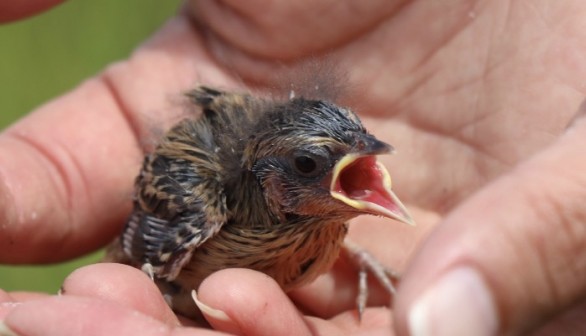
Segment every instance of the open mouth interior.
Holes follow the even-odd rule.
[[[342,169],[332,187],[331,191],[351,200],[358,201],[354,206],[362,210],[368,209],[369,205],[377,205],[391,212],[400,212],[401,210],[397,205],[387,190],[390,189],[390,178],[382,165],[378,163],[375,155],[371,155],[357,158]]]

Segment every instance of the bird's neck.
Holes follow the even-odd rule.
[[[315,215],[301,215],[292,213],[282,212],[280,206],[275,202],[271,207],[271,200],[266,198],[262,189],[256,177],[251,172],[243,170],[236,178],[225,183],[225,192],[227,200],[227,204],[230,214],[230,221],[244,227],[261,229],[266,228],[271,229],[277,226],[298,225],[295,223],[308,223],[317,222],[325,224],[328,223],[337,224],[346,222],[356,215],[340,212],[337,217],[330,214],[326,217]]]
[[[252,173],[247,171],[242,171],[237,178],[225,184],[226,188],[225,192],[227,199],[227,205],[230,212],[231,221],[236,223],[240,226],[255,227],[269,227],[275,222],[276,214],[272,213],[265,201],[263,192],[256,179]]]

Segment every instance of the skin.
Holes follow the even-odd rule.
[[[350,237],[368,248],[386,264],[406,270],[394,306],[392,323],[388,308],[368,308],[360,325],[354,312],[355,273],[343,258],[332,271],[311,285],[291,294],[289,299],[268,277],[246,270],[224,270],[209,277],[199,289],[201,301],[228,314],[230,322],[212,321],[216,330],[246,334],[387,334],[392,326],[399,335],[407,335],[407,315],[417,297],[449,271],[464,264],[482,275],[496,304],[499,334],[518,334],[532,330],[541,335],[584,333],[586,282],[585,224],[586,164],[583,147],[586,140],[586,112],[578,108],[584,97],[586,72],[586,32],[583,28],[586,6],[582,0],[554,1],[383,1],[368,3],[320,1],[301,7],[295,1],[252,1],[189,1],[186,9],[125,61],[113,65],[69,93],[36,110],[0,135],[0,246],[0,261],[9,263],[58,261],[102,246],[116,234],[129,210],[132,182],[141,161],[140,143],[152,124],[171,124],[174,118],[163,113],[145,116],[146,111],[169,111],[169,96],[192,88],[194,81],[227,87],[243,87],[242,80],[270,86],[281,71],[272,61],[296,65],[301,58],[328,50],[346,67],[353,89],[340,102],[353,105],[371,132],[398,148],[399,154],[384,159],[395,181],[395,190],[412,212],[419,227],[413,229],[371,217],[362,217],[353,223]],[[63,297],[42,297],[29,293],[0,293],[0,314],[6,325],[24,335],[74,335],[82,323],[98,332],[123,333],[125,328],[159,334],[206,335],[214,332],[180,327],[151,282],[138,271],[124,266],[104,264],[84,267],[65,280]],[[40,10],[53,1],[29,1],[31,8]],[[371,304],[383,304],[387,299],[375,291]],[[3,8],[14,6],[8,1],[1,1]],[[186,15],[197,7],[195,19]]]
[[[24,18],[41,12],[59,4],[63,2],[63,0],[29,0],[15,3],[7,1],[0,2],[0,23],[4,23]]]

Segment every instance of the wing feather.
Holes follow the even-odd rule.
[[[154,153],[145,158],[142,170],[136,181],[136,192],[133,211],[127,223],[122,239],[123,250],[131,259],[152,266],[155,276],[172,281],[190,259],[195,249],[218,232],[227,220],[226,198],[221,182],[221,168],[218,163],[213,138],[204,120],[197,121],[189,120],[181,123],[170,131]]]

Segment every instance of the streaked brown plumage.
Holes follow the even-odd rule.
[[[310,282],[330,268],[338,256],[347,231],[347,220],[367,212],[411,223],[410,215],[390,190],[390,177],[374,155],[392,152],[392,148],[368,133],[353,112],[325,101],[296,98],[286,101],[276,101],[257,98],[247,94],[229,93],[206,87],[199,87],[188,94],[191,101],[202,108],[202,117],[184,120],[169,131],[153,153],[146,157],[140,174],[137,178],[134,210],[119,241],[111,246],[107,259],[149,269],[162,292],[168,297],[174,310],[188,316],[193,316],[197,310],[189,294],[210,274],[223,268],[244,267],[263,272],[274,278],[285,291]]]

